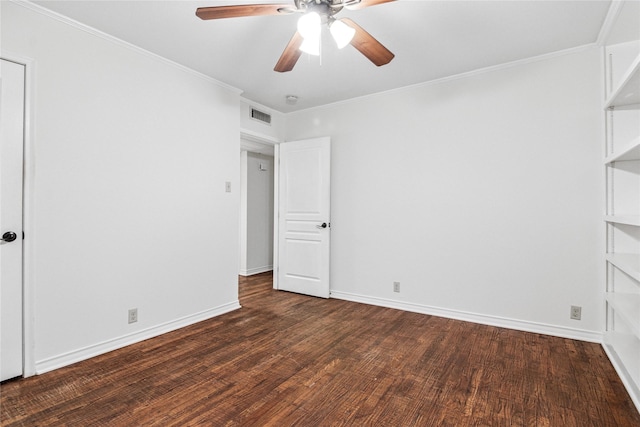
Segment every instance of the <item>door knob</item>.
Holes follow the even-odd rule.
[[[10,242],[14,241],[17,237],[16,233],[9,231],[10,232],[6,232],[2,235],[2,239],[0,239],[1,241]]]
[[[327,228],[327,223],[323,223],[320,225],[316,225],[316,226],[318,229],[322,229]]]

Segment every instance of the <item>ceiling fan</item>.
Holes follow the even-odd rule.
[[[294,4],[255,4],[220,6],[198,8],[195,15],[204,20],[252,16],[260,16],[299,13],[303,14],[298,22],[298,28],[283,52],[274,69],[278,72],[287,72],[292,70],[303,51],[315,55],[319,55],[321,26],[327,24],[334,39],[340,48],[350,44],[377,66],[381,66],[388,63],[394,58],[394,54],[366,31],[352,20],[348,18],[336,19],[335,15],[345,7],[350,10],[356,10],[396,0],[294,0]]]

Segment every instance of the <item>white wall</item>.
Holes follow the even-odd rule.
[[[264,154],[242,151],[241,158],[240,247],[240,275],[247,276],[273,270],[273,264],[274,180],[274,172],[273,157]],[[265,170],[260,170],[260,165],[262,165]]]
[[[247,172],[248,152],[243,149],[240,153],[240,205],[239,228],[239,274],[246,276],[247,264],[247,196],[248,198],[247,189]]]
[[[411,309],[500,321],[533,329],[539,325],[572,335],[576,330],[601,331],[603,310],[601,296],[602,202],[599,51],[593,50],[525,65],[286,115],[287,140],[327,135],[332,136],[332,292],[334,296]],[[34,122],[28,194],[34,214],[28,220],[27,239],[35,254],[29,264],[34,303],[35,361],[40,372],[237,307],[239,168],[240,101],[238,92],[112,40],[10,2],[2,2],[2,51],[34,59]],[[583,306],[582,322],[569,319],[569,305]],[[246,130],[279,139],[283,128]],[[139,322],[127,325],[127,309],[139,309]],[[401,281],[401,294],[392,293],[392,281]],[[232,193],[224,193],[224,181],[232,181]]]
[[[563,335],[598,340],[603,323],[602,280],[602,202],[600,53],[596,48],[575,53],[351,101],[286,115],[287,141],[329,135],[332,139],[332,221],[331,293],[335,297]],[[569,320],[570,305],[582,306],[582,321]],[[393,293],[393,281],[401,282],[401,293]]]
[[[236,90],[96,33],[14,3],[2,2],[2,49],[34,60],[34,127],[30,165],[35,174],[28,192],[35,210],[26,236],[35,256],[29,260],[34,298],[34,355],[38,372],[45,371],[164,331],[238,307],[237,281],[238,251],[238,191],[225,193],[225,180],[236,190],[239,179],[239,94]],[[127,310],[137,307],[139,322],[127,324]]]
[[[274,170],[273,157],[249,152],[247,158],[247,181],[248,185],[247,190],[248,197],[247,202],[247,273],[250,274],[273,270],[273,262],[274,184]],[[266,170],[260,170],[261,163]]]

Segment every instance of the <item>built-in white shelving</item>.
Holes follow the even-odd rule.
[[[612,308],[618,313],[620,317],[624,319],[632,333],[640,340],[640,294],[623,293],[615,292],[607,292],[607,301]]]
[[[617,88],[611,94],[605,104],[605,110],[614,107],[625,107],[640,104],[640,56],[638,56],[625,74]]]
[[[620,253],[611,253],[606,256],[607,261],[635,280],[640,282],[640,254]]]
[[[605,215],[605,221],[611,223],[623,224],[625,225],[640,226],[640,215]]]
[[[623,161],[629,161],[640,160],[640,136],[623,148],[612,154],[606,157],[604,163],[608,165],[616,162]]]
[[[606,212],[604,218],[607,230],[605,259],[607,264],[605,295],[607,313],[604,340],[605,348],[639,410],[640,406],[640,43],[637,32],[632,37],[605,46],[605,84],[609,90],[604,104],[606,133],[604,166],[606,171]],[[626,16],[622,13],[617,17],[622,19],[621,28],[632,28],[624,25],[625,19],[635,19],[636,12],[622,6],[620,10],[633,11]]]
[[[607,346],[615,366],[620,374],[627,389],[632,396],[637,396],[640,392],[637,384],[640,384],[640,366],[637,362],[640,358],[640,341],[633,333],[613,331],[607,334],[606,339]]]

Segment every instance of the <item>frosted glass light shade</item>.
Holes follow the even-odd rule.
[[[338,20],[333,22],[330,28],[330,31],[339,49],[341,49],[347,45],[353,38],[355,34],[356,30],[345,24],[341,21]]]
[[[300,47],[300,50],[309,54],[319,56],[320,54],[321,16],[315,12],[309,12],[301,17],[298,21],[297,28],[298,26],[298,31],[303,38],[303,41]]]
[[[319,36],[317,37],[310,37],[304,38],[302,43],[299,49],[302,51],[311,55],[320,56],[320,40]]]
[[[300,34],[303,38],[318,38],[320,34],[321,26],[321,19],[319,14],[315,12],[310,12],[303,15],[298,21],[297,27]]]

